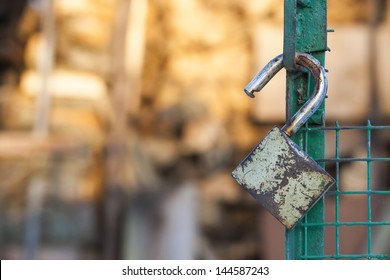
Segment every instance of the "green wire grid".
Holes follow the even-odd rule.
[[[334,222],[325,222],[325,216],[322,221],[310,222],[305,216],[301,223],[304,233],[303,235],[302,254],[299,259],[313,260],[330,259],[390,259],[390,254],[378,254],[373,252],[372,244],[373,239],[372,232],[374,227],[381,227],[385,226],[390,227],[390,221],[373,221],[372,216],[372,195],[390,196],[390,186],[386,186],[389,190],[376,190],[372,189],[372,163],[377,162],[390,162],[390,157],[372,157],[372,131],[377,130],[390,130],[390,126],[373,126],[369,120],[366,126],[340,126],[338,122],[332,127],[306,127],[302,129],[307,136],[312,132],[319,131],[326,131],[324,132],[335,131],[335,157],[331,158],[327,158],[315,159],[318,163],[335,164],[335,176],[336,182],[332,190],[328,191],[322,200],[324,207],[328,206],[326,197],[333,197],[334,201],[335,213]],[[367,177],[366,190],[353,190],[345,191],[341,190],[340,181],[340,164],[347,162],[362,162],[368,164],[366,169]],[[366,131],[367,140],[366,145],[368,155],[364,158],[346,158],[340,156],[340,131],[355,130]],[[340,248],[340,229],[344,227],[356,227],[358,226],[367,228],[367,252],[356,254],[342,254]],[[340,221],[340,198],[348,195],[365,195],[367,200],[367,221],[360,222],[348,221]],[[308,240],[313,229],[326,227],[333,227],[335,230],[335,245],[333,254],[328,254],[312,255],[308,254],[308,250],[309,244]]]

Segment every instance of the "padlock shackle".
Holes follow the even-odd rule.
[[[272,59],[268,64],[263,67],[260,71],[250,82],[244,89],[245,93],[250,97],[253,98],[255,97],[254,92],[258,92],[261,91],[268,82],[283,68],[283,54],[281,54]]]
[[[325,69],[324,68],[317,59],[310,55],[305,53],[296,53],[295,57],[297,65],[301,66],[309,70],[315,81],[313,93],[307,101],[282,128],[282,131],[291,137],[301,128],[316,111],[322,103],[326,96],[328,85]],[[244,90],[249,97],[255,97],[253,93],[261,90],[283,67],[283,53],[273,59],[254,77]]]
[[[314,87],[313,92],[310,97],[307,101],[281,129],[290,137],[294,135],[308,120],[317,110],[325,99],[327,93],[328,85],[325,69],[320,63],[319,61],[312,56],[308,54],[302,53],[297,53],[296,58],[296,63],[301,66],[302,66],[309,70],[312,75],[314,79]]]

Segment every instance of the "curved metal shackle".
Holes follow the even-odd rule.
[[[312,116],[322,103],[325,98],[327,92],[328,84],[325,70],[318,60],[309,54],[297,52],[295,56],[296,64],[304,68],[308,69],[314,78],[315,83],[313,92],[311,96],[307,101],[281,129],[290,137],[294,135],[307,121]],[[283,53],[273,59],[258,73],[244,89],[245,93],[252,98],[256,97],[252,94],[261,90],[283,67]]]

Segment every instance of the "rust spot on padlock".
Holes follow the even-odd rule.
[[[301,109],[280,129],[276,127],[269,132],[266,136],[240,164],[232,173],[234,179],[287,228],[292,228],[334,183],[334,179],[299,147],[290,138],[310,117],[318,108],[324,99],[327,91],[327,83],[325,71],[317,60],[306,54],[297,53],[296,63],[308,69],[315,78],[315,86],[314,93]],[[282,67],[282,54],[271,61],[251,82],[244,91],[253,96],[253,91],[259,91]]]

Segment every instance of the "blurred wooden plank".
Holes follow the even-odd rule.
[[[32,156],[38,156],[41,158],[52,153],[69,153],[74,152],[82,148],[83,144],[70,138],[65,138],[59,135],[49,135],[48,137],[41,139],[34,137],[31,133],[15,132],[2,132],[0,135],[0,159],[4,159],[19,158],[28,160],[33,159]]]

